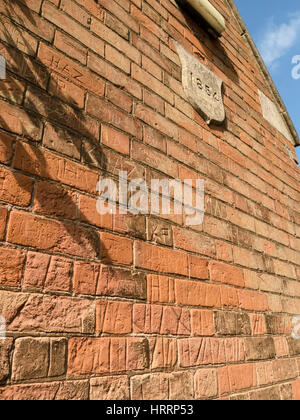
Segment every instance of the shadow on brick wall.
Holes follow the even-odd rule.
[[[43,65],[36,56],[32,57],[23,52],[32,50],[26,31],[20,26],[14,23],[16,4],[20,7],[31,25],[36,25],[33,13],[30,9],[18,2],[5,3],[5,16],[1,15],[2,27],[0,46],[0,54],[4,56],[6,60],[7,72],[5,80],[0,80],[0,94],[1,98],[0,127],[10,134],[17,135],[16,151],[12,165],[12,169],[20,169],[31,176],[32,172],[20,167],[16,163],[20,156],[23,163],[39,170],[34,174],[38,180],[53,180],[53,175],[49,170],[49,162],[45,157],[45,151],[52,153],[49,149],[41,148],[41,139],[45,129],[45,123],[53,125],[56,130],[67,130],[68,136],[66,142],[72,142],[71,147],[75,155],[81,158],[76,163],[85,165],[101,174],[106,170],[106,160],[100,145],[100,137],[90,130],[84,111],[71,104],[73,99],[60,88],[59,82],[55,87],[55,96],[60,97],[62,101],[47,92],[53,72]],[[96,255],[100,255],[100,241],[98,233],[90,229],[74,229],[74,222],[67,222],[63,216],[59,215],[66,230],[79,245],[89,242]],[[77,215],[77,220],[82,220],[76,205],[68,194],[63,194],[64,206]],[[11,171],[18,182],[17,172]],[[57,197],[57,209],[61,205]],[[40,202],[38,207],[43,208],[44,203]]]

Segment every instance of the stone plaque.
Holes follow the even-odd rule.
[[[289,130],[284,120],[284,119],[275,103],[270,100],[264,93],[259,90],[258,91],[262,109],[263,117],[275,128],[285,137],[293,143],[293,139]]]
[[[222,94],[222,87],[223,81],[220,79],[209,69],[190,53],[181,45],[175,41],[174,41],[182,66],[182,82],[185,94],[192,105],[202,116],[205,120],[207,124],[214,123],[221,124],[225,119],[225,111]]]

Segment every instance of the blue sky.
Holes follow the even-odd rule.
[[[300,58],[300,4],[299,0],[234,0],[256,44],[262,55],[274,81],[278,89],[297,130],[300,135]],[[299,161],[300,161],[300,146],[296,149]]]

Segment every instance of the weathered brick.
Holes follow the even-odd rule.
[[[230,362],[240,362],[245,360],[243,342],[239,339],[230,339],[208,338],[187,338],[179,340],[179,347],[180,367],[187,367],[216,364],[222,364]]]
[[[232,266],[216,262],[211,262],[209,265],[210,275],[210,279],[213,281],[227,284],[237,286],[243,287],[245,283],[244,284],[243,270],[239,268]]]
[[[70,219],[75,219],[77,207],[76,202],[76,194],[69,190],[58,185],[44,182],[37,182],[36,187],[34,199],[34,208],[35,212],[40,213],[47,215]]]
[[[11,338],[7,338],[4,340],[5,339],[0,339],[0,383],[2,384],[9,377],[10,371],[10,357],[13,345],[13,339]],[[1,396],[1,391],[0,394]]]
[[[8,287],[20,287],[25,259],[25,255],[21,250],[16,249],[1,247],[0,250],[0,285]]]
[[[129,400],[129,381],[127,376],[107,376],[109,377],[95,378],[90,379],[90,399],[95,401],[96,400]]]
[[[245,338],[245,348],[246,360],[252,361],[257,360],[267,359],[271,359],[275,358],[275,348],[273,338],[268,337],[266,338]]]
[[[249,315],[251,324],[252,335],[261,335],[266,334],[267,331],[265,319],[265,316],[261,314],[251,314]]]
[[[227,366],[218,369],[218,379],[219,393],[220,395],[232,392],[239,390],[250,388],[256,386],[256,378],[254,366],[253,364],[244,364],[242,365]]]
[[[12,172],[4,168],[0,168],[0,199],[5,202],[21,206],[27,206],[30,204],[33,187],[33,180],[30,178],[22,174],[16,172]]]
[[[103,262],[108,263],[114,262],[126,265],[131,265],[133,261],[133,241],[130,239],[106,233],[101,233],[101,258]]]
[[[200,233],[193,232],[189,230],[185,230],[177,227],[173,229],[174,237],[174,243],[176,248],[183,249],[190,252],[197,253],[213,257],[216,255],[215,244],[214,240]]]
[[[191,400],[193,397],[193,377],[192,372],[184,371],[182,372],[171,372],[169,379],[169,400]]]
[[[13,292],[0,291],[0,311],[6,320],[8,331],[30,332],[77,333],[89,334],[94,333],[95,327],[95,305],[88,300],[57,296],[52,296],[36,294],[12,293]]]
[[[35,401],[36,400],[63,400],[67,401],[72,400],[88,400],[89,392],[89,385],[88,381],[68,381],[66,382],[62,382],[40,383],[24,385],[14,385],[0,388],[0,400],[14,400],[18,401],[29,400]]]
[[[202,310],[192,309],[191,312],[192,335],[197,336],[213,336],[215,333],[215,329],[213,317],[213,311]]]
[[[191,278],[195,278],[201,280],[207,280],[209,277],[208,262],[209,261],[193,255],[189,255],[189,273]]]
[[[36,379],[63,375],[65,373],[66,365],[66,339],[30,338],[21,338],[16,340],[12,365],[12,379],[15,381]]]
[[[97,301],[96,316],[96,331],[99,335],[103,333],[117,334],[120,335],[124,334],[128,334],[132,332],[132,304],[127,302],[109,301],[103,301]]]
[[[174,303],[175,301],[174,279],[171,277],[162,276],[158,275],[147,275],[147,298],[148,302],[155,303]]]
[[[213,307],[221,307],[220,290],[219,286],[211,284],[202,283],[194,281],[180,280],[175,280],[175,295],[176,303],[182,305],[196,306]]]
[[[75,162],[58,156],[58,155],[42,149],[39,149],[28,144],[18,142],[16,149],[14,163],[13,162],[14,167],[21,170],[43,178],[50,179],[87,192],[95,194],[98,180],[98,173]]]
[[[68,375],[74,375],[97,374],[115,372],[143,370],[148,367],[148,344],[146,340],[142,338],[73,338],[69,340],[68,355]]]
[[[218,389],[217,372],[215,369],[200,369],[202,370],[197,370],[194,377],[195,399],[202,399],[211,397],[215,397],[218,393]]]
[[[234,336],[243,335],[250,335],[251,333],[250,320],[248,314],[244,313],[227,312],[214,312],[214,316],[216,328],[216,332],[221,335],[230,335]]]
[[[94,232],[82,227],[69,223],[64,223],[51,219],[47,219],[23,212],[16,211],[11,214],[8,227],[7,238],[9,242],[21,245],[35,247],[45,251],[58,252],[81,256],[91,256],[92,258],[99,255],[99,240],[97,236]]]
[[[153,271],[165,273],[171,273],[175,274],[188,275],[188,266],[187,255],[182,252],[169,250],[169,249],[156,246],[137,241],[135,244],[135,263],[136,267],[143,268]]]
[[[7,164],[11,161],[13,154],[13,146],[14,138],[4,133],[0,132],[0,162]]]
[[[178,358],[177,351],[177,344],[176,339],[172,338],[154,337],[149,339],[150,369],[165,368],[173,368],[176,366]]]
[[[145,375],[135,376],[131,378],[131,398],[134,400],[167,400],[169,397],[169,375],[165,373],[158,373],[156,374],[149,374]]]
[[[170,306],[135,304],[133,310],[133,329],[135,333],[153,334],[172,335],[190,335],[191,330],[190,321],[190,314],[188,309]]]

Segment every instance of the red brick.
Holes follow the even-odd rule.
[[[98,19],[102,21],[104,16],[104,11],[102,7],[100,6],[99,2],[96,3],[92,0],[78,0],[77,3],[78,3],[83,7],[92,15]]]
[[[213,317],[213,313],[212,311],[202,310],[192,309],[191,311],[192,333],[193,336],[213,336],[215,333],[214,321]]]
[[[42,131],[42,123],[39,119],[25,111],[20,108],[13,106],[8,103],[1,101],[1,115],[0,126],[4,129],[23,136],[28,137],[36,141],[41,139]]]
[[[217,371],[214,369],[202,369],[196,371],[194,378],[195,395],[195,399],[214,397],[218,395],[218,390]]]
[[[179,341],[180,366],[185,368],[195,366],[230,363],[241,362],[245,360],[244,353],[243,344],[241,340],[236,338],[225,339],[217,338],[184,338]]]
[[[34,211],[38,213],[59,217],[70,219],[76,219],[76,194],[56,184],[52,184],[47,182],[37,182],[36,187],[34,199]]]
[[[12,377],[14,381],[28,380],[65,375],[66,339],[33,338],[20,338],[15,341],[15,345],[12,366]]]
[[[171,273],[175,274],[188,275],[187,255],[181,252],[177,251],[173,251],[166,248],[156,246],[137,241],[135,244],[135,263],[136,267],[143,268],[153,271],[165,273]]]
[[[131,377],[131,395],[134,400],[168,400],[169,396],[169,378],[168,374],[164,373],[158,373],[156,374],[151,374],[135,376]]]
[[[26,246],[35,247],[41,250],[64,253],[85,257],[89,256],[93,258],[99,255],[99,239],[95,233],[85,228],[69,223],[63,223],[55,220],[47,219],[24,212],[15,211],[11,213],[8,227],[7,240],[12,243]]]
[[[6,338],[5,340],[1,339],[0,342],[0,383],[2,384],[9,377],[11,364],[10,361],[11,353],[13,345],[13,339],[11,338]],[[0,392],[0,401],[1,399],[1,390]]]
[[[190,230],[174,227],[173,231],[175,247],[181,249],[183,249],[187,251],[201,254],[213,257],[216,253],[214,240],[207,236],[206,236],[199,232],[194,232]]]
[[[5,231],[6,227],[8,213],[8,209],[6,207],[2,206],[0,206],[0,240],[3,240],[4,238]]]
[[[21,206],[27,206],[30,204],[33,187],[33,181],[28,177],[19,173],[13,172],[3,168],[0,168],[0,199],[6,202],[14,204]]]
[[[67,401],[72,400],[76,401],[79,400],[88,400],[89,390],[89,381],[68,381],[66,382],[36,383],[35,384],[19,385],[13,385],[2,388],[0,388],[0,400],[12,400],[21,401],[26,400],[30,401],[41,400],[50,400],[48,401],[56,400],[60,401],[63,400]]]
[[[42,15],[48,20],[68,33],[72,36],[79,40],[91,50],[102,56],[104,55],[104,43],[96,37],[87,29],[70,18],[48,2],[43,4],[42,11]],[[82,18],[83,16],[82,11],[80,14]]]
[[[67,130],[57,127],[49,123],[46,123],[43,138],[43,145],[48,148],[75,159],[80,161],[81,151],[81,147],[82,141],[80,136],[76,136],[76,137]]]
[[[82,195],[80,195],[79,198],[78,208],[78,212],[79,220],[85,223],[99,227],[108,229],[112,231],[113,222],[112,215],[108,213],[108,214],[104,215],[100,215],[97,210],[97,199]]]
[[[299,401],[300,399],[300,379],[298,379],[292,383],[292,385],[294,400],[295,400]]]
[[[219,286],[211,284],[202,283],[194,281],[176,280],[175,285],[175,291],[176,303],[182,305],[194,306],[215,307],[221,307],[221,303],[220,290]]]
[[[55,47],[70,57],[79,61],[83,64],[85,65],[87,61],[87,55],[88,49],[72,38],[57,30],[55,35],[55,39],[54,43]]]
[[[175,303],[175,298],[174,279],[171,277],[162,276],[158,275],[148,275],[147,278],[147,301],[153,303]]]
[[[25,83],[20,81],[16,79],[10,75],[7,75],[5,80],[1,80],[0,83],[0,96],[12,102],[14,102],[20,105],[22,103],[25,89],[26,87]]]
[[[21,251],[17,249],[13,249],[9,248],[1,247],[0,258],[0,285],[10,287],[20,287],[25,259],[25,254]]]
[[[27,258],[23,284],[24,288],[27,288],[36,290],[40,290],[44,289],[49,290],[69,292],[71,284],[72,261],[64,258],[37,253],[29,252]]]
[[[127,302],[109,301],[103,301],[97,301],[96,324],[96,331],[99,335],[104,333],[121,335],[124,334],[128,334],[132,332],[132,304]]]
[[[108,10],[119,20],[134,31],[137,32],[139,31],[139,26],[131,16],[124,9],[120,3],[113,0],[100,0],[99,2],[104,8]]]
[[[231,285],[243,287],[245,283],[244,284],[243,270],[239,268],[229,265],[217,262],[210,262],[209,266],[210,276],[211,281],[223,283]]]
[[[149,108],[141,104],[137,104],[135,107],[134,114],[137,118],[143,121],[152,127],[166,135],[173,138],[178,139],[178,129],[175,124],[171,123],[170,121],[154,112]]]
[[[190,335],[191,328],[190,325],[190,314],[188,309],[167,306],[155,305],[135,304],[133,310],[133,328],[135,333],[171,335]]]
[[[262,335],[266,334],[267,330],[266,326],[265,319],[264,315],[260,314],[250,314],[251,330],[252,328],[252,335]]]
[[[133,261],[133,241],[130,239],[106,233],[101,233],[100,238],[101,236],[101,258],[103,262],[109,263],[113,262],[127,265],[131,265]]]
[[[82,109],[84,106],[85,97],[85,93],[83,89],[70,82],[66,79],[59,75],[53,74],[50,78],[50,84],[49,82],[48,92],[52,95],[54,95],[66,102],[77,107]]]
[[[95,305],[88,300],[68,297],[46,295],[33,293],[29,294],[0,291],[0,309],[2,314],[6,319],[8,331],[12,331],[42,333],[70,333],[93,334],[95,330]]]
[[[86,68],[78,64],[64,55],[49,47],[44,44],[40,44],[38,55],[39,60],[43,64],[48,68],[68,78],[74,83],[83,87],[95,93],[100,96],[104,95],[105,86],[105,82]]]
[[[91,26],[91,31],[99,36],[105,41],[112,45],[116,48],[131,60],[139,64],[141,59],[140,57],[141,55],[139,51],[132,45],[111,30],[101,22],[97,20],[93,19]]]
[[[17,144],[13,166],[17,169],[45,178],[60,182],[87,192],[96,194],[96,188],[98,180],[98,173],[87,168],[73,161],[60,157],[55,154],[43,149],[39,149],[28,144],[19,142]]]
[[[209,279],[208,260],[192,255],[189,255],[189,262],[190,276],[191,278],[195,278],[201,280],[205,280]]]
[[[68,355],[68,375],[100,374],[104,373],[143,370],[147,367],[147,343],[145,339],[141,338],[112,338],[107,337],[103,338],[73,338],[69,340]]]
[[[256,381],[255,366],[252,364],[245,364],[243,365],[239,365],[223,367],[218,369],[218,377],[219,391],[220,395],[244,389],[250,388],[256,386]]]
[[[113,129],[110,127],[103,125],[102,124],[101,131],[101,142],[107,146],[123,154],[129,155],[130,149],[130,143],[129,136],[123,133]]]
[[[164,115],[164,101],[160,97],[155,94],[151,92],[146,89],[144,89],[143,92],[143,96],[144,104],[150,107],[151,108],[155,111],[163,115]]]
[[[107,376],[109,377],[92,378],[90,382],[90,399],[94,401],[99,400],[130,400],[129,391],[129,381],[127,376]]]
[[[252,291],[244,290],[239,290],[238,292],[239,296],[240,308],[247,310],[258,311],[267,311],[269,307],[268,306],[267,296],[264,294]]]
[[[94,96],[88,95],[87,106],[87,111],[103,122],[112,124],[113,125],[121,130],[138,138],[142,138],[142,128],[140,123],[131,117],[116,109],[106,103],[101,99]]]
[[[176,163],[169,159],[164,155],[142,144],[133,141],[132,146],[132,150],[131,157],[137,161],[141,161],[150,166],[161,171],[162,172],[174,178],[178,177],[178,167]]]
[[[12,8],[8,0],[3,0],[0,7],[0,12],[12,19],[19,24],[24,26],[30,31],[42,38],[50,42],[53,40],[54,34],[54,27],[47,22],[42,19],[38,14],[30,12],[28,14],[28,9],[21,3],[16,4],[14,8]]]
[[[0,132],[0,162],[7,164],[11,161],[13,154],[13,146],[14,138],[4,133]]]
[[[175,368],[178,358],[177,351],[177,346],[176,339],[171,338],[159,337],[149,338],[150,365],[151,369],[164,368]]]
[[[81,111],[75,110],[70,106],[52,96],[47,95],[34,88],[29,88],[27,91],[25,100],[26,106],[35,112],[37,112],[43,116],[50,119],[55,120],[66,126],[75,130],[86,137],[99,139],[99,123]]]
[[[130,114],[132,111],[133,104],[133,100],[132,97],[122,90],[122,86],[121,88],[119,88],[111,84],[107,83],[106,92],[106,96],[109,101],[113,104]]]
[[[90,17],[88,13],[87,13],[74,2],[72,1],[62,0],[60,5],[60,9],[62,10],[72,17],[77,21],[83,25],[87,27],[89,27],[89,23]]]

